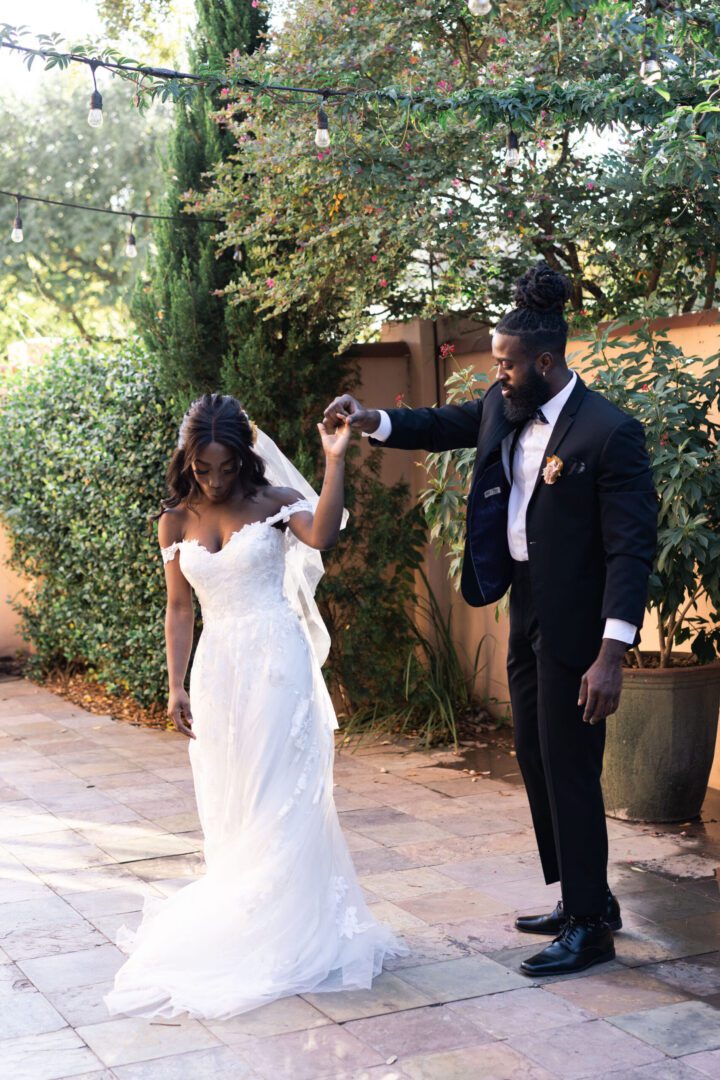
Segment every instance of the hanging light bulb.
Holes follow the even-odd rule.
[[[17,206],[16,209],[16,214],[11,235],[11,240],[16,243],[20,243],[23,242],[24,237],[22,225],[22,220],[20,214],[20,201],[21,197],[17,194],[16,199]]]
[[[513,168],[517,166],[520,161],[519,142],[516,133],[511,129],[508,135],[505,162],[508,167]]]
[[[138,254],[136,244],[136,239],[134,233],[134,223],[136,215],[132,214],[130,217],[130,230],[127,239],[127,243],[125,253],[128,258],[136,258]]]
[[[492,7],[491,0],[468,0],[468,11],[474,16],[485,16],[491,13]]]
[[[103,106],[102,97],[97,87],[95,72],[97,64],[93,61],[91,68],[94,86],[90,101],[90,107],[88,115],[88,124],[94,128],[98,128],[102,126],[103,122]]]
[[[647,86],[653,86],[661,80],[662,76],[662,70],[655,54],[651,55],[643,59],[640,66],[640,78]]]
[[[323,105],[321,105],[318,111],[317,118],[317,127],[315,135],[315,144],[318,149],[327,149],[330,145],[330,139],[328,127],[328,117]]]

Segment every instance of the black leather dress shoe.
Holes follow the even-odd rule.
[[[569,917],[560,935],[541,952],[521,963],[520,970],[525,975],[533,977],[572,974],[582,971],[591,966],[612,960],[616,956],[612,934],[605,920],[598,920],[592,923],[585,921],[579,922],[573,917]]]
[[[515,927],[522,932],[553,936],[556,936],[562,932],[568,918],[564,912],[562,901],[559,901],[554,910],[549,914],[534,916],[519,916],[515,922]],[[606,911],[604,917],[611,931],[617,931],[623,928],[619,903],[612,893],[608,890]]]

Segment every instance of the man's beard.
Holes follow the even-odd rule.
[[[530,367],[523,383],[519,388],[513,388],[510,397],[503,397],[503,408],[506,419],[515,425],[525,422],[539,408],[551,397],[550,389],[545,379],[539,374],[535,368]]]

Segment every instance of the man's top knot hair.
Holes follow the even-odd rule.
[[[515,288],[515,302],[517,307],[541,312],[545,311],[562,313],[565,304],[572,292],[570,281],[566,276],[554,270],[545,262],[541,262],[528,270],[517,280]]]
[[[564,304],[571,294],[571,284],[566,276],[554,270],[543,260],[525,272],[516,283],[515,290],[516,307],[503,316],[496,328],[498,333],[519,338],[526,355],[533,357],[542,352],[549,352],[559,359],[563,358],[567,340],[568,327],[563,314]]]

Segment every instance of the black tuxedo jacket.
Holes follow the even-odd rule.
[[[642,425],[578,380],[553,429],[545,456],[557,455],[563,462],[562,474],[554,484],[544,483],[541,467],[527,511],[526,527],[532,588],[544,646],[565,663],[584,668],[594,660],[601,643],[605,619],[618,618],[641,628],[647,596],[647,586],[656,551],[657,502]],[[465,600],[474,607],[496,602],[510,587],[512,564],[507,541],[507,512],[510,487],[501,462],[501,441],[516,428],[505,418],[499,383],[493,384],[483,396],[465,404],[428,408],[388,410],[393,431],[384,444],[370,438],[374,445],[432,452],[472,447],[478,448],[468,500],[466,538],[461,587]]]

